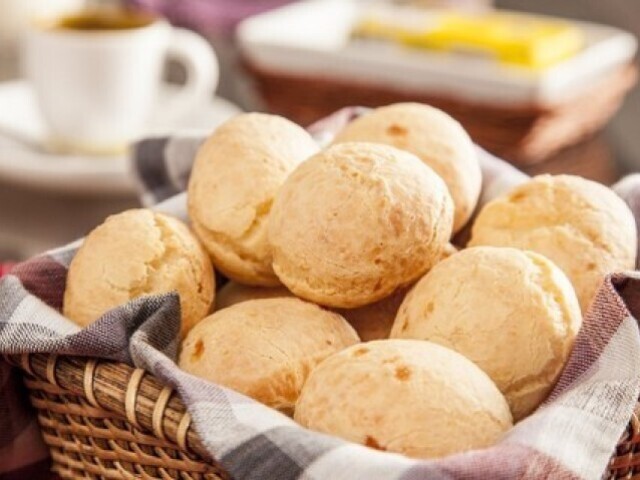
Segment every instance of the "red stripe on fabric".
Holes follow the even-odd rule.
[[[624,320],[630,315],[616,288],[626,276],[622,275],[615,275],[606,279],[597,294],[595,299],[583,321],[582,327],[574,345],[573,351],[555,387],[544,403],[549,403],[568,390],[576,383],[580,381],[581,377],[596,363]],[[636,291],[636,295],[640,300],[640,289]]]
[[[67,269],[62,265],[48,256],[44,255],[16,265],[12,269],[11,274],[19,278],[25,289],[56,310],[61,311],[66,283]]]
[[[0,278],[8,274],[15,265],[15,263],[0,263]]]
[[[572,472],[552,458],[532,448],[523,445],[502,443],[494,447],[465,454],[453,456],[442,460],[439,466],[440,470],[453,480],[476,480],[481,479],[504,480],[512,479],[529,480],[542,480],[546,479],[563,480],[580,480],[579,476]],[[407,478],[413,478],[403,476],[403,480]]]

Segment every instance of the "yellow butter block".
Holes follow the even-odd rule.
[[[494,56],[504,63],[513,64],[536,69],[547,67],[572,56],[584,46],[584,36],[580,29],[565,21],[514,13],[491,12],[482,14],[442,13],[436,15],[424,16],[422,23],[414,20],[409,23],[396,18],[384,18],[380,16],[371,16],[363,18],[356,28],[359,35],[383,38],[421,48],[455,51],[459,50],[475,52]]]

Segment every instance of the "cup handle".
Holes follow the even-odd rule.
[[[217,87],[219,79],[219,66],[217,57],[211,45],[201,36],[188,30],[180,28],[173,28],[172,35],[167,53],[168,58],[181,64],[186,72],[186,81],[165,107],[165,115],[172,119],[178,119],[186,114],[198,104],[211,98]]]

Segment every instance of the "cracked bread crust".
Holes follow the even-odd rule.
[[[331,356],[314,369],[305,384],[296,406],[294,419],[304,427],[381,450],[403,454],[415,458],[437,458],[473,449],[492,446],[512,425],[512,419],[505,399],[488,376],[469,360],[451,350],[430,342],[407,340],[380,340],[353,346]]]
[[[407,296],[400,308],[391,333],[391,338],[406,338],[431,341],[455,350],[474,362],[491,377],[508,401],[515,420],[519,420],[532,412],[547,396],[559,377],[571,350],[582,321],[578,300],[570,282],[560,269],[542,255],[512,248],[474,247],[461,251],[440,263],[421,279]]]
[[[266,226],[274,196],[290,172],[300,163],[318,150],[317,145],[306,131],[297,125],[281,117],[256,113],[238,115],[221,126],[209,137],[197,154],[188,188],[188,208],[194,230],[208,251],[216,267],[229,278],[246,284],[260,286],[274,286],[280,284],[271,267],[271,254],[266,236]]]
[[[510,193],[491,202],[482,209],[473,226],[470,246],[488,245],[512,247],[535,251],[547,257],[563,270],[574,286],[583,312],[586,312],[606,274],[635,268],[637,237],[634,217],[626,204],[613,191],[602,185],[576,176],[566,175],[541,175],[513,189]]]
[[[474,145],[463,127],[453,118],[441,110],[420,103],[399,103],[376,109],[356,119],[346,126],[336,137],[333,143],[354,142],[373,142],[387,144],[414,154],[435,171],[445,181],[455,205],[454,224],[453,231],[457,232],[466,224],[475,209],[481,190],[482,176]]]
[[[303,384],[312,369],[330,355],[360,341],[356,332],[340,315],[330,312],[310,303],[294,298],[272,298],[246,301],[218,311],[195,326],[183,342],[179,363],[180,368],[192,374],[233,389],[281,411],[291,413]]]
[[[63,314],[81,326],[86,326],[96,320],[108,310],[144,295],[177,291],[180,297],[181,313],[181,335],[185,334],[196,323],[209,313],[214,299],[215,282],[211,263],[206,252],[184,224],[175,218],[143,209],[135,209],[111,216],[88,235],[70,265],[65,292]]]
[[[333,146],[306,161],[291,174],[282,187],[274,203],[269,220],[268,237],[272,247],[274,271],[289,290],[299,297],[330,307],[353,308],[372,303],[389,295],[397,289],[410,284],[432,267],[440,258],[450,238],[453,218],[453,204],[443,181],[428,167],[412,154],[381,144],[346,143]]]

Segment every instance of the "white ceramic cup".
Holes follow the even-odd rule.
[[[170,58],[183,65],[186,72],[186,81],[182,88],[161,111],[163,115],[177,118],[200,103],[209,101],[217,85],[219,75],[217,57],[207,41],[193,32],[171,27],[164,19],[154,18],[144,25],[120,30],[88,30],[55,28],[55,22],[35,22],[25,35],[23,49],[23,70],[34,88],[43,117],[50,129],[51,147],[60,150],[96,154],[110,154],[122,151],[132,141],[142,134],[157,101],[165,61]]]

